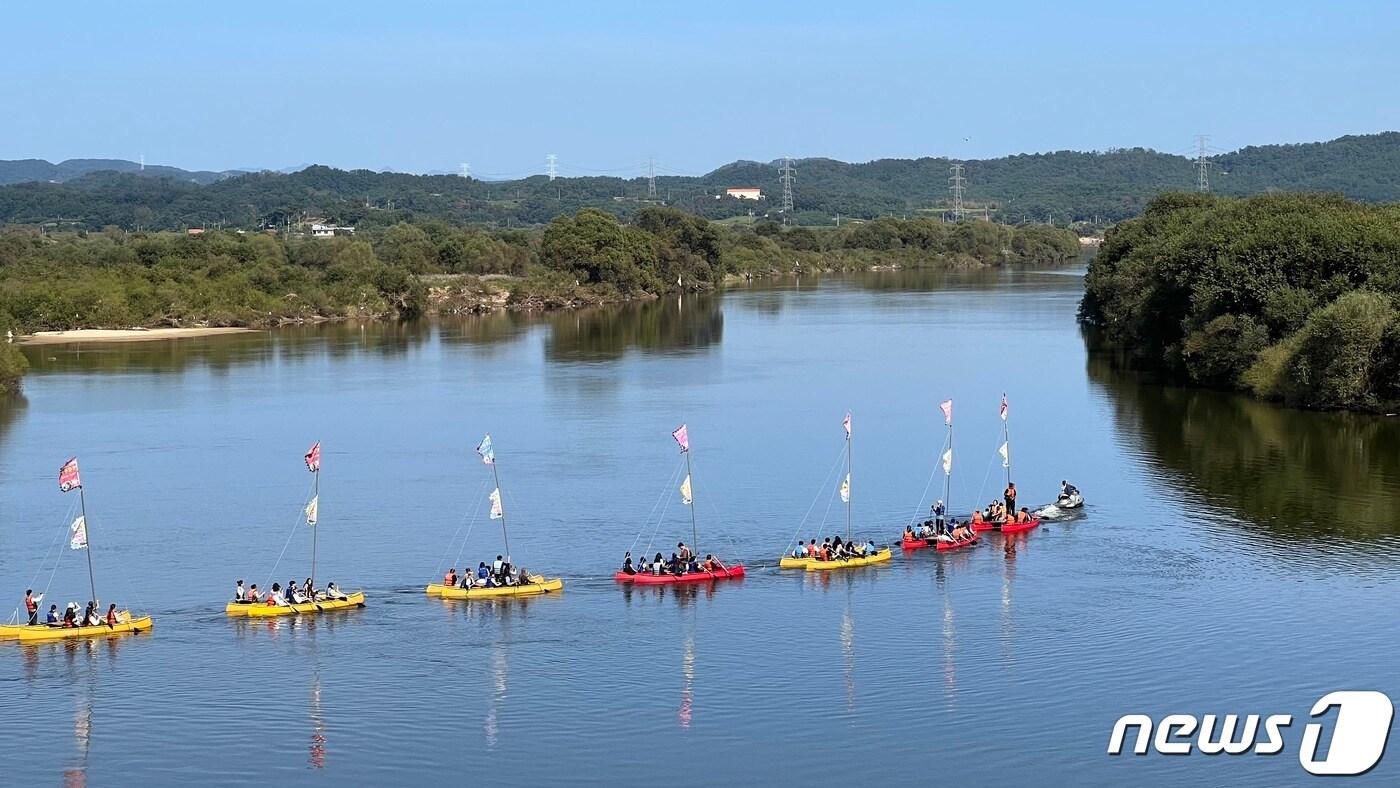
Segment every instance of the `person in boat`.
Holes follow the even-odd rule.
[[[1073,485],[1062,479],[1061,485],[1060,498],[1068,498],[1079,494],[1078,489]]]
[[[497,555],[496,558],[491,567],[492,573],[498,581],[502,576],[504,568],[504,560],[502,555]]]
[[[801,559],[806,557],[806,546],[799,542],[795,548],[791,551],[790,556],[795,559]]]
[[[945,526],[946,508],[942,499],[939,499],[932,508],[935,527],[938,530],[944,530]]]
[[[305,582],[302,588],[302,594],[308,602],[312,602],[316,600],[317,592],[312,581],[312,578],[308,577]]]
[[[878,550],[875,544],[872,539],[866,542],[865,546],[864,551],[866,555],[872,555],[877,554]]]
[[[650,566],[651,570],[654,575],[660,575],[664,573],[664,560],[661,553],[657,552]]]
[[[1016,523],[1028,523],[1032,521],[1032,517],[1026,507],[1022,507],[1016,515]]]
[[[815,558],[820,561],[825,561],[830,560],[830,553],[831,547],[829,538],[824,538],[823,542],[817,551]]]
[[[300,594],[297,583],[293,578],[286,585],[283,591],[285,601],[290,604],[299,604],[306,601],[300,598]]]
[[[109,605],[108,611],[105,616],[105,622],[108,627],[115,627],[119,622],[119,617],[116,609],[116,605],[114,603]]]
[[[47,614],[45,622],[49,627],[57,626],[61,620],[57,612],[57,608],[56,604],[51,604],[50,608]]]
[[[975,538],[975,533],[970,524],[971,523],[959,523],[955,520],[953,520],[950,534],[955,541],[967,541]]]
[[[809,541],[807,548],[807,553],[806,557],[810,559],[815,559],[818,553],[818,549],[814,538]]]
[[[1006,511],[1012,513],[1016,512],[1016,506],[1017,492],[1014,482],[1009,482],[1004,492],[1005,506]]]
[[[270,592],[267,597],[266,602],[266,606],[286,606],[289,604],[282,593],[281,587],[279,583],[274,583]]]
[[[707,554],[705,560],[702,564],[704,571],[714,573],[726,571],[726,567],[716,558],[711,554]]]
[[[96,626],[101,622],[97,612],[97,607],[95,601],[90,601],[87,605],[81,620],[81,626]]]
[[[833,548],[834,558],[839,559],[846,557],[848,551],[847,546],[843,544],[841,537],[838,535],[833,538],[832,544]]]
[[[445,574],[443,580],[443,584],[448,587],[455,587],[458,582],[458,578],[455,567],[451,567]]]
[[[76,603],[70,602],[65,610],[62,623],[62,628],[75,628],[78,626],[76,617],[77,615],[77,608]]]
[[[666,565],[667,572],[678,576],[684,574],[686,566],[680,560],[677,554],[673,553]]]
[[[244,586],[244,581],[240,579],[236,581],[236,585],[234,593],[234,602],[240,604],[247,603],[247,591]]]
[[[972,512],[971,523],[974,524],[982,524],[986,522],[980,510],[975,510]]]
[[[346,595],[338,588],[334,582],[328,582],[325,594],[327,599],[343,601],[347,599]]]
[[[624,573],[628,575],[636,575],[636,570],[633,565],[633,559],[629,550],[625,554],[621,570]]]
[[[688,564],[694,559],[693,551],[682,541],[678,543],[678,554],[681,561]]]
[[[480,562],[476,572],[476,577],[474,585],[478,587],[485,587],[489,581],[490,577],[489,569],[484,562]]]
[[[27,589],[25,595],[24,601],[28,619],[28,625],[33,626],[38,623],[38,610],[39,604],[43,597],[43,593],[35,596],[32,589]]]
[[[246,602],[250,604],[255,604],[260,601],[261,597],[257,584],[252,584],[246,596]]]
[[[906,525],[903,537],[903,541],[908,542],[916,541],[915,531],[911,525]]]

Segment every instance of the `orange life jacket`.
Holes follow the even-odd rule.
[[[454,573],[449,572],[444,575],[444,584],[448,586],[455,586],[457,578]]]
[[[27,612],[32,614],[37,612],[37,603],[31,595],[26,595],[25,602]]]
[[[117,623],[117,615],[115,610],[109,610],[106,616],[106,621],[109,626],[115,626]]]
[[[981,523],[985,521],[980,510],[972,512],[972,522],[977,523]]]
[[[809,543],[806,547],[806,552],[809,557],[815,557],[817,553],[816,545]]]

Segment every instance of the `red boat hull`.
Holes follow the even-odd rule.
[[[923,549],[929,546],[928,540],[922,538],[911,540],[901,539],[901,547],[905,550],[914,550]]]
[[[957,550],[977,545],[980,540],[976,538],[953,542],[936,542],[936,549],[939,551],[946,551]]]
[[[924,539],[908,540],[901,540],[901,547],[906,550],[916,550],[934,546],[937,551],[948,551],[961,549],[978,544],[979,539],[974,539],[951,542]]]
[[[706,572],[688,573],[681,575],[638,573],[630,575],[620,571],[614,574],[615,580],[619,582],[628,582],[638,585],[657,585],[695,583],[722,580],[743,577],[745,572],[743,565],[734,565],[715,572]]]
[[[1039,526],[1041,524],[1041,520],[1037,518],[1025,523],[1015,523],[1013,522],[1001,524],[982,522],[972,524],[973,531],[979,531],[998,530],[1003,533],[1015,533],[1029,530]]]

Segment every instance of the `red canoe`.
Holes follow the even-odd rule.
[[[905,550],[914,550],[923,549],[929,546],[929,542],[927,539],[919,538],[911,540],[901,538],[901,547]]]
[[[951,542],[944,542],[942,541],[936,542],[936,549],[939,551],[945,551],[956,550],[977,545],[980,540],[976,538],[971,538],[973,539]]]
[[[1037,518],[1025,523],[1019,523],[1011,522],[1000,524],[985,522],[973,523],[972,527],[974,531],[978,531],[997,530],[1003,533],[1015,533],[1029,530],[1039,526],[1042,520]]]
[[[667,574],[657,575],[648,573],[628,574],[620,571],[615,573],[615,580],[619,582],[629,582],[640,585],[678,584],[714,581],[743,577],[745,572],[743,565],[733,565],[715,572],[696,572],[679,575]]]
[[[978,539],[974,539],[950,542],[929,539],[901,540],[901,547],[906,550],[916,550],[925,548],[932,545],[939,551],[946,551],[962,549],[979,543]]]

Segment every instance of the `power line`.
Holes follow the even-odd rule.
[[[785,157],[783,167],[780,168],[780,181],[783,186],[783,192],[781,213],[785,214],[782,223],[787,224],[787,215],[793,211],[793,200],[792,185],[795,180],[795,171],[790,157]]]
[[[555,180],[557,176],[557,155],[552,153],[551,153],[546,156],[546,171],[549,181]]]
[[[963,163],[955,163],[950,166],[949,189],[951,193],[953,206],[952,211],[954,221],[961,222],[965,217],[963,198],[965,179],[963,175],[964,167]]]
[[[1207,157],[1207,144],[1209,139],[1208,135],[1197,135],[1197,157],[1196,161],[1197,177],[1197,191],[1202,192],[1209,192],[1209,171],[1210,163]]]

